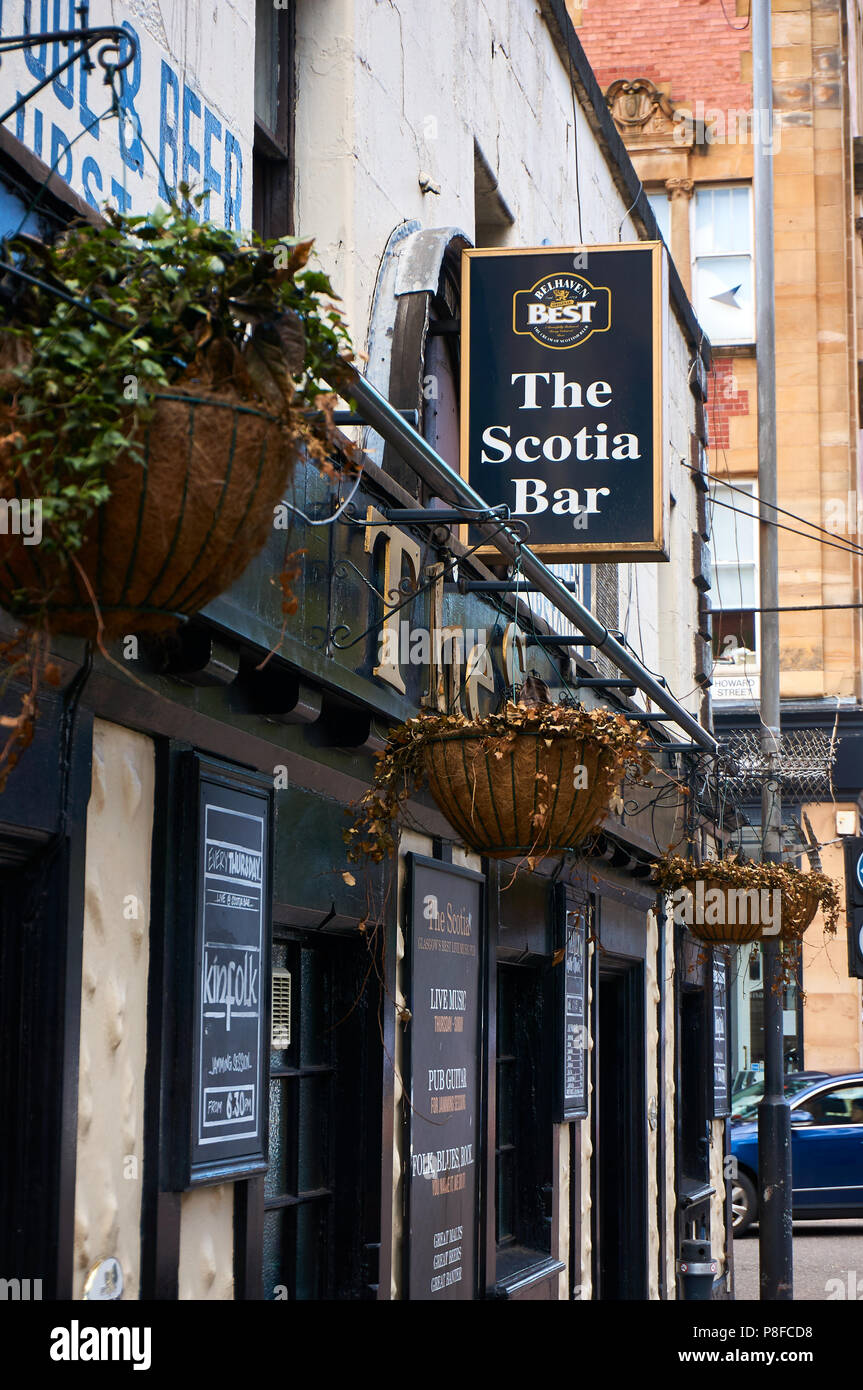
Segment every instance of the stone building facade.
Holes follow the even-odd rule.
[[[761,138],[773,146],[776,367],[779,506],[779,567],[782,727],[785,733],[832,739],[838,751],[830,789],[791,784],[786,794],[786,850],[799,853],[807,816],[821,843],[824,871],[843,879],[842,833],[856,833],[863,774],[861,563],[860,361],[863,357],[861,295],[861,10],[856,0],[776,0],[772,7],[774,126],[752,108],[752,63],[748,0],[729,5],[670,0],[643,12],[597,0],[580,9],[570,0],[569,11],[713,348],[709,402],[709,467],[713,478],[713,697],[719,731],[756,730],[759,686],[757,524],[749,518],[758,481],[752,198],[753,144]],[[863,1061],[860,981],[847,978],[845,931],[826,945],[818,918],[803,943],[804,1002],[786,999],[786,1050],[790,1065],[835,1071],[858,1069]],[[760,975],[739,985],[738,1066],[744,1072],[759,1062]],[[749,814],[758,822],[757,791],[751,788]]]

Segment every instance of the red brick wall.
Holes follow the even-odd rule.
[[[670,98],[685,105],[701,100],[720,109],[747,108],[751,105],[751,85],[740,80],[741,54],[751,50],[751,33],[744,17],[736,16],[735,0],[722,0],[623,0],[583,0],[582,8],[577,8],[578,0],[567,0],[580,40],[604,92],[614,79],[645,77],[657,84],[671,82]]]
[[[710,375],[707,407],[708,411],[708,447],[728,449],[730,445],[730,418],[734,415],[749,415],[749,392],[739,388],[734,370],[734,357],[721,358],[713,356],[713,369]]]

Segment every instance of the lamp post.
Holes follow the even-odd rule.
[[[777,503],[773,187],[773,133],[771,0],[752,0],[753,107],[758,119],[753,150],[755,217],[755,266],[760,564],[761,652],[760,713],[764,779],[762,786],[762,859],[769,861],[781,860],[781,802],[778,775],[780,715],[778,532],[770,504]],[[792,1300],[793,1294],[792,1202],[790,1109],[784,1092],[783,997],[780,937],[762,937],[765,1061],[765,1093],[758,1108],[760,1296],[765,1300]]]

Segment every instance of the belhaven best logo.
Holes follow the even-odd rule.
[[[516,291],[513,297],[513,330],[518,335],[528,335],[541,345],[557,349],[571,348],[584,342],[594,333],[608,331],[611,323],[611,291],[605,287],[595,287],[584,277],[568,273],[546,275],[529,290]]]

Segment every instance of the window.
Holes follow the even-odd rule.
[[[733,488],[720,484],[711,485],[712,512],[711,535],[714,575],[713,652],[716,665],[715,675],[740,673],[741,668],[757,666],[758,626],[756,609],[758,605],[758,528],[754,482],[735,480]]]
[[[279,237],[293,232],[292,184],[293,178],[293,112],[294,90],[293,56],[294,8],[276,9],[270,0],[255,0],[255,72],[254,76],[255,130],[253,170],[253,227],[264,237]]]
[[[497,1276],[499,1280],[551,1253],[551,1202],[553,1187],[551,1136],[550,1062],[544,1055],[546,1016],[542,971],[532,967],[498,964],[497,1068],[496,1075],[496,1166]]]
[[[374,1003],[365,987],[369,963],[365,946],[345,938],[283,937],[277,927],[273,944],[272,967],[290,973],[289,1019],[282,1014],[283,1027],[270,1053],[269,1139],[268,1168],[264,1181],[263,1256],[264,1299],[271,1300],[343,1299],[366,1296],[378,1277],[375,1241],[379,1240],[380,1133],[377,1088],[380,1066]]]
[[[656,218],[661,233],[669,250],[671,249],[670,217],[670,203],[667,193],[663,191],[646,191],[647,199]]]
[[[748,186],[696,188],[693,203],[694,233],[692,238],[694,263],[693,286],[695,308],[701,324],[713,344],[751,342],[754,338],[753,245],[751,191]]]
[[[863,1127],[863,1084],[838,1087],[803,1099],[799,1108],[811,1114],[816,1125],[858,1125]]]

